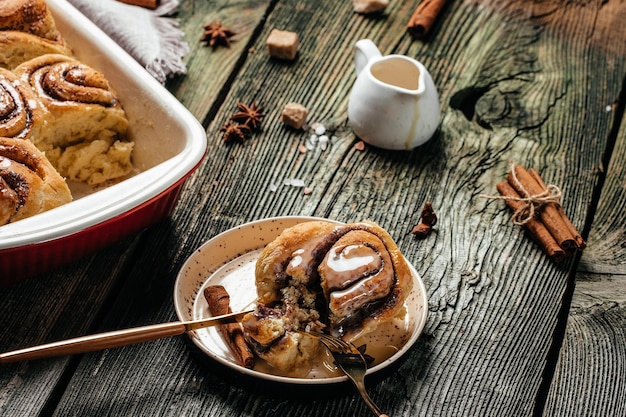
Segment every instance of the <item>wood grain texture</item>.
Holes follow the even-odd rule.
[[[256,26],[260,24],[265,13],[270,4],[269,0],[243,1],[234,2],[225,0],[208,1],[198,0],[181,1],[178,15],[181,27],[184,32],[184,40],[189,44],[189,52],[183,59],[187,67],[187,74],[168,81],[167,87],[192,114],[202,122],[212,108],[219,100],[222,89],[230,85],[230,78],[236,75],[238,67],[248,53],[247,49],[250,38],[254,33]],[[220,46],[213,48],[201,41],[203,34],[203,25],[218,21],[234,32],[230,47]]]
[[[126,241],[105,250],[98,256],[87,258],[54,272],[22,282],[0,291],[0,348],[3,352],[82,335],[93,332],[110,303],[110,299],[116,296],[117,286],[128,258],[124,252],[132,253],[132,241]],[[76,365],[76,359],[65,357],[57,360],[4,364],[0,367],[0,414],[8,416],[38,415],[50,402],[57,403],[57,389],[63,389],[66,382],[66,371]],[[107,257],[118,262],[106,262]]]
[[[576,276],[576,284],[563,341],[550,390],[544,416],[595,416],[599,415],[626,416],[626,256],[624,210],[626,203],[626,169],[624,165],[626,158],[626,129],[623,123],[624,118],[623,91],[621,100],[608,104],[607,111],[614,119],[614,144],[610,143],[602,168],[606,170],[606,176],[589,236],[589,245],[582,257]],[[626,18],[626,10],[617,3],[609,2],[598,15],[598,27],[606,28],[611,22]],[[622,39],[617,42],[607,42],[606,47],[623,56],[626,51],[626,29],[617,26],[608,39]]]
[[[100,330],[173,320],[172,287],[180,266],[202,243],[219,233],[247,221],[279,215],[314,215],[343,221],[372,220],[387,229],[426,282],[429,300],[429,316],[426,331],[398,369],[368,384],[372,398],[390,416],[533,416],[553,341],[577,261],[555,265],[509,220],[510,213],[502,202],[481,198],[482,194],[496,195],[495,184],[507,175],[510,160],[536,168],[547,182],[556,184],[564,191],[564,209],[581,230],[594,205],[594,189],[600,185],[599,163],[610,146],[614,117],[605,107],[618,99],[626,68],[624,48],[604,41],[608,35],[623,39],[623,2],[553,2],[479,1],[449,2],[426,41],[417,41],[406,35],[405,24],[416,4],[393,1],[381,17],[355,14],[349,1],[204,2],[189,0],[182,3],[179,16],[193,50],[188,57],[189,74],[168,85],[199,120],[206,120],[209,147],[206,159],[186,184],[172,218],[150,229],[133,242],[117,246],[131,250],[133,262],[127,265]],[[57,376],[67,369],[67,386],[45,407],[42,399],[32,409],[45,415],[274,416],[320,416],[365,415],[369,413],[349,385],[307,393],[246,379],[225,370],[205,358],[183,338],[175,338],[85,355],[75,368],[55,361]],[[423,62],[439,89],[442,114],[441,127],[429,143],[411,152],[391,152],[369,147],[360,152],[346,119],[348,96],[354,79],[352,53],[354,42],[367,37],[375,41],[383,54],[404,53]],[[261,130],[244,143],[224,143],[219,130],[240,102],[261,104],[266,111]],[[330,130],[330,148],[299,152],[311,132],[287,128],[279,121],[282,108],[289,101],[300,102],[310,110],[309,122],[321,122]],[[239,36],[250,41],[251,51],[236,41],[231,49],[212,51],[193,42],[202,24],[215,17],[244,21]],[[298,57],[293,63],[274,60],[265,53],[265,41],[272,28],[296,31],[301,40]],[[427,239],[419,241],[409,234],[425,201],[431,201],[440,221]],[[30,383],[23,391],[24,400],[0,398],[0,411],[11,410],[43,391]],[[108,265],[97,277],[123,264],[106,251],[91,260],[98,265]],[[7,390],[35,372],[13,369],[3,383]],[[553,395],[545,410],[559,410],[572,405],[574,398]],[[595,264],[594,222],[582,265]],[[80,262],[63,272],[66,280],[94,271]],[[571,373],[564,358],[554,378],[560,388]],[[13,293],[4,299],[16,308],[9,323],[25,312]],[[574,334],[598,321],[600,315],[581,317]],[[73,299],[60,306],[58,314],[71,314],[80,301]],[[283,182],[298,178],[313,190],[311,194]],[[45,324],[33,324],[36,335],[45,334]],[[623,244],[625,238],[617,233],[612,240]],[[623,359],[613,371],[623,374]],[[608,322],[602,322],[606,336],[611,333]],[[600,307],[620,313],[607,302]],[[90,290],[108,289],[102,282]],[[609,322],[619,325],[619,318],[611,315]],[[53,317],[56,327],[68,325]],[[0,313],[11,310],[0,303]],[[618,341],[624,335],[613,329]]]

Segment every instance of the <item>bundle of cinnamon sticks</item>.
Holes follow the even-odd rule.
[[[515,212],[513,221],[525,228],[538,243],[546,254],[555,262],[559,262],[579,251],[583,250],[586,246],[586,242],[567,217],[557,198],[553,198],[552,190],[555,186],[547,186],[538,173],[534,168],[527,170],[520,165],[513,165],[505,181],[498,183],[496,187],[508,206]]]

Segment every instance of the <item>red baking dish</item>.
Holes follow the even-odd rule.
[[[54,16],[58,28],[79,59],[104,73],[112,86],[116,90],[130,120],[130,135],[135,144],[133,159],[137,173],[121,182],[100,190],[91,190],[83,184],[70,184],[74,198],[72,202],[44,213],[0,227],[0,287],[16,283],[26,278],[41,274],[97,251],[114,242],[143,230],[169,215],[177,202],[184,182],[200,163],[205,155],[207,145],[205,132],[201,125],[185,107],[112,40],[76,9],[64,0],[47,0],[48,5]]]

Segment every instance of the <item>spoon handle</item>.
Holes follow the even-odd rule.
[[[25,360],[40,359],[58,356],[85,353],[149,341],[167,337],[180,335],[186,332],[200,329],[216,325],[239,322],[249,311],[243,311],[192,321],[181,321],[157,324],[84,336],[21,349],[0,354],[0,364]]]
[[[171,323],[157,324],[128,329],[112,331],[93,335],[79,337],[21,349],[0,354],[0,363],[5,363],[26,360],[40,359],[64,355],[69,355],[89,352],[117,347],[154,340],[167,337],[184,334],[186,330],[185,322],[173,322]]]

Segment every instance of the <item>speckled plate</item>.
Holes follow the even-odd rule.
[[[262,248],[277,237],[284,229],[306,221],[321,220],[338,223],[330,220],[311,217],[293,217],[289,216],[265,219],[244,224],[224,232],[209,240],[193,253],[183,266],[176,280],[174,294],[175,309],[180,320],[194,320],[209,317],[208,306],[203,294],[203,289],[209,285],[223,285],[230,295],[232,311],[246,310],[255,306],[256,292],[254,281],[255,264]],[[414,344],[423,330],[427,317],[427,303],[425,287],[413,266],[409,264],[414,280],[413,290],[407,298],[405,305],[407,313],[404,319],[389,324],[388,328],[381,329],[375,338],[364,339],[359,343],[367,343],[369,355],[371,346],[377,346],[381,359],[368,370],[368,374],[376,373],[400,359]],[[260,364],[251,370],[239,365],[215,327],[189,332],[189,337],[197,347],[212,359],[237,372],[261,379],[291,384],[330,384],[343,382],[347,380],[345,376],[328,371],[325,366],[314,370],[304,377],[291,377],[272,374]]]

